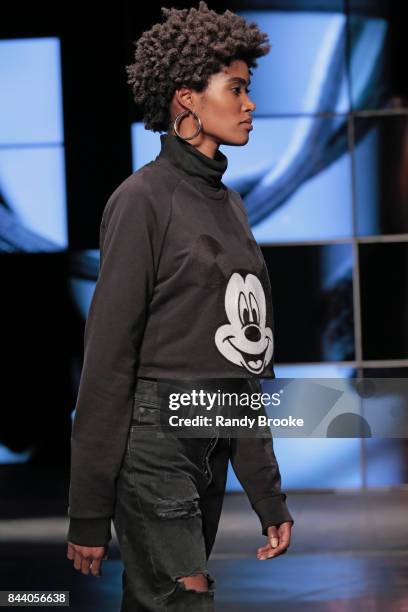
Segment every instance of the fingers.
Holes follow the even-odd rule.
[[[67,553],[67,558],[73,561],[74,568],[81,571],[85,575],[91,574],[98,577],[102,575],[101,562],[108,557],[105,547],[87,547],[78,545],[68,542]]]
[[[279,539],[279,546],[283,545],[286,549],[289,545],[290,541],[290,534],[286,533],[282,533],[284,534],[280,534]]]
[[[277,548],[280,542],[280,540],[278,530],[276,527],[273,526],[268,528],[268,537],[269,543],[272,548]]]
[[[287,546],[284,544],[279,544],[276,548],[272,548],[269,543],[266,547],[262,547],[257,550],[257,560],[264,560],[276,557],[283,554],[287,551]]]
[[[73,560],[74,559],[75,551],[74,546],[69,542],[68,541],[67,548],[67,557],[69,560]]]
[[[76,550],[75,553],[74,560],[74,564],[73,564],[75,569],[80,570],[82,569],[82,564],[83,556],[80,552]]]
[[[257,551],[259,553],[266,553],[270,550],[270,546],[268,542],[267,544],[263,546],[258,548]]]
[[[96,576],[98,577],[102,575],[101,564],[102,560],[100,559],[94,559],[92,562],[91,571],[92,575]]]
[[[88,558],[86,558],[82,556],[81,562],[81,566],[80,568],[83,574],[87,575],[89,574],[90,566],[92,560]]]
[[[275,526],[270,526],[268,529],[268,543],[264,546],[257,548],[257,556],[258,560],[266,560],[280,555],[286,553],[290,543],[291,529],[291,524],[286,522],[280,525],[279,529]]]

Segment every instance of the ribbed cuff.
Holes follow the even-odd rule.
[[[86,518],[76,518],[70,517],[69,522],[69,526],[67,540],[75,544],[92,547],[103,546],[107,546],[112,537],[111,532],[111,518],[94,518],[90,519]]]
[[[294,525],[294,521],[285,503],[286,497],[286,493],[281,494],[267,497],[260,500],[253,504],[252,505],[260,520],[262,528],[262,534],[266,536],[268,535],[267,530],[269,526],[277,526],[284,522],[289,521]]]

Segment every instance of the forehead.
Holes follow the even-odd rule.
[[[229,82],[238,81],[249,83],[251,74],[250,73],[248,66],[246,62],[242,60],[235,60],[228,66],[223,66],[220,71],[216,73],[211,76],[210,80],[212,84],[222,85]]]
[[[221,70],[224,80],[231,80],[234,78],[243,78],[247,81],[250,77],[249,69],[246,62],[242,60],[235,60],[228,66],[226,66]]]

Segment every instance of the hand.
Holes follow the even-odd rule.
[[[67,552],[67,558],[74,561],[74,568],[81,571],[82,573],[87,575],[91,572],[92,575],[99,577],[102,575],[101,565],[102,561],[107,559],[107,546],[93,547],[82,546],[68,541]]]
[[[257,549],[257,560],[265,560],[284,554],[289,546],[291,534],[292,522],[289,521],[282,523],[278,526],[272,526],[268,527],[268,544]]]

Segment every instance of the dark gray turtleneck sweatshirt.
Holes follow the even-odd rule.
[[[115,498],[115,484],[123,458],[131,419],[136,377],[177,379],[194,378],[273,378],[273,317],[270,284],[264,257],[252,234],[240,194],[223,185],[222,178],[229,162],[220,150],[212,159],[175,135],[162,134],[160,154],[121,183],[111,195],[104,209],[100,229],[100,269],[85,327],[83,365],[71,438],[71,476],[68,513],[70,520],[68,540],[78,544],[93,546],[105,545],[110,541]],[[231,463],[261,521],[264,535],[268,526],[292,519],[285,504],[286,495],[281,492],[279,470],[273,451],[260,439],[253,439],[252,457],[258,455],[257,466],[264,476],[259,480],[249,469],[245,451],[240,455],[240,446],[248,443],[237,439],[232,447]]]

